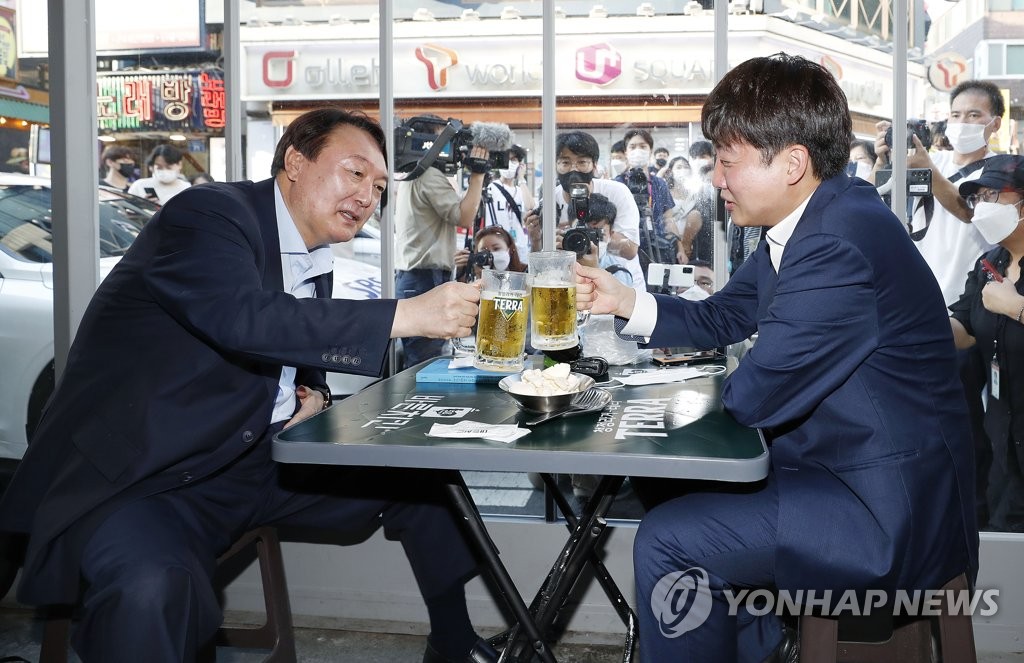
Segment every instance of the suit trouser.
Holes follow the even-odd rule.
[[[88,586],[83,603],[83,617],[73,638],[73,646],[85,663],[192,661],[215,634],[223,619],[212,581],[217,559],[243,531],[269,523],[318,528],[341,533],[347,543],[365,539],[382,526],[387,537],[402,542],[422,596],[428,600],[467,580],[477,567],[439,486],[426,471],[316,466],[280,467],[270,459],[269,433],[252,451],[213,476],[188,487],[142,499],[116,511],[100,525],[83,551],[82,574]]]
[[[779,643],[783,634],[781,620],[772,613],[755,616],[741,606],[733,616],[724,590],[773,588],[778,516],[777,490],[772,478],[751,490],[692,493],[673,499],[652,510],[642,520],[634,542],[634,567],[642,663],[728,662],[761,663]]]

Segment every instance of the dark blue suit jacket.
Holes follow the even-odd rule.
[[[269,425],[283,365],[298,366],[297,384],[325,386],[324,369],[379,376],[383,367],[396,305],[393,300],[298,299],[284,292],[272,180],[200,186],[178,194],[154,217],[93,297],[74,341],[66,369],[0,508],[0,529],[31,532],[19,598],[26,603],[74,602],[79,588],[80,550],[99,521],[125,502],[186,485],[226,466],[261,438]],[[330,277],[317,284],[320,294],[330,293]]]
[[[729,378],[723,392],[724,405],[740,423],[763,429],[771,443],[772,473],[780,497],[776,577],[779,588],[838,589],[937,587],[961,572],[976,569],[978,540],[973,506],[974,468],[970,433],[947,312],[935,279],[904,229],[868,184],[842,175],[822,183],[813,194],[784,251],[777,276],[764,241],[722,290],[701,303],[658,295],[658,319],[649,345],[715,347],[743,340],[757,331],[757,342]]]

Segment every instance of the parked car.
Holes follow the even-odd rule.
[[[54,385],[52,211],[49,179],[15,174],[0,174],[0,459],[20,459]],[[102,185],[99,190],[100,275],[104,278],[124,254],[147,221],[159,210],[159,205]],[[381,297],[380,267],[340,257],[335,257],[334,294],[337,298],[370,299]],[[375,379],[330,373],[328,382],[334,392],[341,395],[354,393]]]
[[[15,174],[0,174],[0,377],[0,458],[20,459],[27,447],[27,440],[39,418],[41,410],[54,386],[52,228],[54,223],[49,179]],[[127,250],[144,225],[160,207],[145,200],[104,186],[98,192],[100,214],[99,229],[100,274],[103,278]]]

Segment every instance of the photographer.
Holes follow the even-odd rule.
[[[489,152],[486,148],[474,144],[466,161],[471,170],[467,191],[460,197],[438,163],[433,164],[413,181],[397,181],[395,214],[396,242],[396,295],[398,299],[412,298],[452,279],[452,268],[457,241],[456,228],[471,229],[478,212]],[[402,369],[443,353],[445,340],[420,337],[402,338],[404,355]],[[415,132],[441,134],[445,122],[436,116],[427,116],[409,123]]]
[[[907,168],[927,168],[932,172],[932,197],[924,197],[914,204],[911,231],[915,244],[926,260],[940,285],[947,306],[957,301],[965,278],[979,255],[992,248],[970,224],[972,212],[960,196],[957,187],[959,183],[977,178],[980,174],[984,159],[994,155],[988,148],[989,138],[1001,127],[1001,118],[1005,111],[1004,101],[997,86],[987,81],[965,81],[952,90],[950,98],[951,109],[946,134],[954,150],[931,153],[917,135],[909,135],[914,147],[908,155]],[[886,134],[892,123],[884,121],[877,123],[878,134],[874,145],[878,159],[883,164],[888,164],[891,147],[886,141]]]
[[[569,203],[571,185],[579,183],[586,185],[590,194],[601,193],[616,207],[617,230],[638,247],[640,242],[639,213],[636,204],[626,185],[612,179],[594,179],[594,169],[599,156],[599,145],[592,135],[580,130],[559,134],[556,138],[556,164],[558,184],[555,188],[556,218],[560,229],[564,229],[576,222],[570,216]],[[531,235],[532,245],[538,248],[541,244],[541,215],[539,207],[528,214],[525,221],[526,229]],[[633,281],[634,287],[643,290],[647,287],[637,254],[625,262]]]
[[[653,139],[649,132],[640,128],[631,128],[625,134],[623,140],[625,146],[628,169],[614,179],[627,185],[637,205],[642,221],[640,233],[640,248],[649,258],[650,262],[664,263],[685,263],[688,259],[680,238],[682,234],[675,226],[671,209],[676,206],[665,180],[651,172],[649,168]]]
[[[531,249],[530,238],[523,225],[523,218],[528,210],[532,209],[534,205],[533,196],[526,184],[524,176],[527,156],[525,149],[518,145],[512,145],[508,152],[508,167],[498,169],[499,179],[490,182],[484,192],[486,207],[485,219],[488,224],[500,226],[508,232],[525,261]]]
[[[526,272],[528,268],[522,260],[516,245],[508,231],[498,225],[492,225],[479,230],[475,235],[473,241],[473,250],[465,248],[458,250],[455,255],[454,264],[457,270],[466,271],[467,266],[472,266],[472,280],[477,280],[485,267],[501,271]]]
[[[599,230],[601,240],[596,244],[591,242],[589,251],[578,259],[581,264],[593,267],[600,267],[612,272],[615,277],[624,284],[632,286],[633,282],[628,265],[629,258],[635,258],[638,247],[626,236],[614,229],[616,209],[606,196],[596,193],[589,196],[589,212],[586,222],[587,228]],[[561,247],[560,240],[565,231],[559,231],[559,247]]]

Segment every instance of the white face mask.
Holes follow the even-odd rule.
[[[519,163],[514,161],[510,161],[508,169],[500,169],[499,172],[500,176],[504,179],[514,179],[517,173],[519,167]]]
[[[599,259],[603,259],[607,255],[609,242],[603,240],[598,243],[599,251]]]
[[[650,157],[650,150],[643,148],[636,148],[627,151],[627,155],[628,163],[631,168],[643,167],[648,164]]]
[[[627,165],[626,162],[620,159],[610,159],[610,166],[611,176],[613,177],[617,176],[626,170]]]
[[[173,183],[178,177],[178,171],[174,169],[155,169],[153,173],[154,178],[159,182],[165,184]]]
[[[985,129],[994,121],[994,117],[990,122],[984,125],[965,123],[949,123],[946,128],[945,134],[955,152],[961,154],[968,154],[979,150],[986,146]]]
[[[866,180],[870,175],[872,169],[871,165],[861,161],[857,161],[855,169],[855,176],[862,179]]]
[[[1018,206],[986,202],[980,202],[976,204],[971,222],[986,241],[992,244],[996,244],[1008,237],[1016,228],[1019,222]]]
[[[492,251],[492,255],[495,271],[503,271],[507,270],[510,264],[510,254],[508,250],[501,250],[497,251]]]

